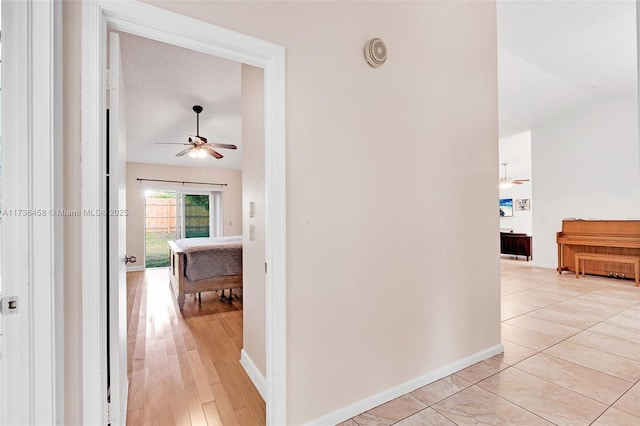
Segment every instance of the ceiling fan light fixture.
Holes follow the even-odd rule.
[[[189,156],[192,158],[204,158],[207,156],[207,152],[203,149],[199,147],[195,147],[189,152]]]
[[[500,188],[503,189],[507,189],[512,187],[512,183],[508,181],[501,181],[499,185]]]
[[[222,159],[223,155],[213,149],[213,147],[227,149],[237,149],[237,145],[231,144],[219,143],[215,142],[209,143],[206,137],[199,135],[199,115],[203,109],[200,105],[194,105],[193,110],[196,114],[196,135],[189,136],[188,143],[175,143],[178,145],[190,145],[190,147],[185,149],[176,154],[177,157],[181,157],[185,155],[189,155],[189,157],[196,159],[202,159],[211,156],[217,159]]]

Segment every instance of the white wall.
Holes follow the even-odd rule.
[[[636,92],[640,92],[640,8],[636,2],[636,25],[637,45],[636,43],[637,53],[636,57],[637,61],[637,75],[638,83],[636,87]],[[636,95],[636,101],[638,104],[638,116],[639,128],[640,126],[640,97]],[[640,196],[637,200],[637,207],[640,212]],[[640,164],[640,149],[638,153],[638,160]],[[639,172],[640,174],[640,167]]]
[[[430,372],[500,343],[497,190],[497,94],[496,11],[493,2],[161,2],[157,5],[286,46],[287,129],[288,418],[290,425],[303,423]],[[363,48],[368,38],[382,37],[389,46],[389,62],[373,70],[363,59]],[[456,252],[464,245],[466,267],[461,268]]]
[[[244,244],[243,249],[243,349],[262,374],[266,377],[266,330],[265,271],[264,273],[266,232],[265,223],[265,213],[264,136],[264,73],[262,69],[243,64],[241,68],[242,92],[242,138],[243,142],[242,207]],[[254,218],[249,215],[249,202],[255,203]],[[254,225],[254,240],[249,240],[249,225]]]
[[[222,193],[223,219],[223,235],[240,235],[242,231],[241,199],[242,195],[242,174],[240,170],[218,169],[207,167],[185,167],[138,163],[127,163],[127,209],[130,213],[127,217],[127,254],[136,256],[139,260],[135,266],[144,267],[145,221],[145,190],[138,187],[137,178],[146,179],[157,179],[198,182],[220,183],[228,185]]]
[[[287,390],[288,424],[304,423],[449,365],[500,343],[499,225],[496,209],[498,172],[496,12],[494,2],[156,2],[159,6],[286,46],[287,227]],[[379,69],[369,67],[362,56],[365,42],[375,36],[383,38],[389,46],[389,61]],[[77,159],[79,124],[70,123],[71,144],[66,159]],[[64,87],[66,100],[79,97],[81,75]],[[66,60],[73,64],[81,53],[72,42],[65,46]],[[64,23],[79,37],[77,16]],[[75,356],[76,364],[67,363],[76,378],[82,366]],[[75,394],[82,383],[70,380],[66,387]],[[464,266],[460,263],[459,248],[465,247]],[[78,423],[77,416],[69,415],[67,424]],[[79,290],[77,281],[65,284]],[[78,239],[69,242],[72,253]]]
[[[533,235],[533,226],[532,222],[533,216],[533,210],[535,206],[534,200],[532,200],[532,186],[531,182],[527,182],[520,185],[514,185],[510,188],[503,188],[499,189],[501,199],[505,198],[509,198],[513,199],[513,216],[509,217],[500,217],[500,229],[504,232],[525,233],[528,235]],[[530,210],[516,210],[516,199],[529,199]]]
[[[512,185],[511,188],[499,188],[500,198],[510,198],[514,200],[514,209],[512,217],[500,217],[500,228],[503,230],[508,230],[518,233],[525,233],[532,236],[533,227],[532,220],[533,216],[534,200],[531,200],[533,183],[531,181],[516,185]],[[507,176],[514,179],[531,179],[531,131],[524,132],[501,138],[499,141],[499,150],[500,164],[507,163]],[[530,204],[531,210],[525,211],[517,211],[515,208],[515,199],[530,199]],[[504,168],[501,164],[500,169],[500,177],[504,177]]]
[[[555,235],[561,228],[563,218],[627,219],[640,217],[640,145],[638,141],[638,102],[636,96],[604,101],[573,113],[532,130],[532,151],[533,189],[532,201],[534,206],[533,227],[534,265],[551,268],[557,267],[557,250]]]

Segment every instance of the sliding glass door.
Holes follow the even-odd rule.
[[[146,191],[145,196],[145,268],[162,267],[169,266],[169,251],[167,242],[177,239],[178,235],[177,230],[178,230],[176,202],[177,197],[176,192],[170,191]]]
[[[169,265],[169,253],[167,241],[183,238],[206,237],[214,237],[221,236],[222,223],[221,206],[221,192],[214,191],[206,192],[177,190],[179,191],[146,191],[145,264],[146,268],[157,267],[164,267]]]
[[[179,192],[178,211],[179,234],[181,238],[208,237],[217,237],[221,236],[222,219],[221,208],[221,193],[216,191],[206,192],[189,191]]]
[[[210,230],[210,195],[190,194],[183,194],[184,216],[184,234],[185,238],[202,237],[209,237],[211,233]]]

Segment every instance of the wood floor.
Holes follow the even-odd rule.
[[[153,269],[142,272],[127,273],[128,365],[129,389],[127,425],[265,425],[266,411],[264,402],[239,363],[242,340],[242,302],[235,300],[231,306],[221,302],[213,292],[203,293],[201,306],[189,295],[182,314],[178,309],[170,288],[167,271],[163,269]]]

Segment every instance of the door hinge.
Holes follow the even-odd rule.
[[[108,69],[106,69],[105,72],[105,81],[106,89],[111,91],[112,87],[113,73]]]
[[[265,261],[265,275],[267,272],[267,264]]]
[[[0,313],[3,315],[12,315],[18,313],[18,296],[5,296],[0,299]]]

